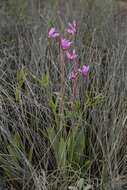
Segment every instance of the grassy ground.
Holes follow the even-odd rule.
[[[116,2],[112,0],[80,0],[76,1],[72,0],[64,1],[51,0],[40,3],[32,13],[29,9],[30,4],[14,0],[7,4],[7,19],[9,24],[6,33],[2,32],[0,38],[0,174],[2,182],[10,189],[15,190],[64,190],[68,189],[77,190],[113,190],[126,189],[127,181],[127,95],[127,67],[126,60],[127,56],[126,35],[125,30],[121,30],[121,24],[124,19],[119,12]],[[59,111],[60,103],[60,75],[59,54],[56,43],[49,43],[47,37],[48,29],[52,26],[56,26],[62,33],[66,24],[74,19],[78,22],[78,31],[75,40],[75,46],[78,53],[78,61],[80,65],[87,64],[90,66],[90,72],[88,78],[80,78],[78,82],[77,93],[74,103],[71,102],[72,93],[71,88],[71,83],[68,79],[68,74],[71,67],[71,63],[66,62],[64,102],[62,116]]]

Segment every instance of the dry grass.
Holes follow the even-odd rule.
[[[12,34],[6,36],[2,36],[0,42],[0,140],[0,174],[4,179],[10,189],[35,190],[46,190],[53,189],[64,190],[71,186],[75,186],[83,177],[84,181],[84,187],[91,183],[91,188],[97,190],[110,189],[116,190],[126,185],[127,179],[127,98],[127,64],[126,66],[127,50],[126,39],[119,29],[118,17],[113,18],[117,10],[114,6],[114,1],[108,1],[97,0],[89,2],[84,0],[74,1],[69,0],[64,3],[58,1],[44,2],[43,7],[38,14],[34,21],[26,22],[24,20],[17,20],[14,26]],[[77,100],[79,104],[79,108],[75,117],[80,119],[80,126],[84,129],[86,141],[86,148],[83,155],[85,162],[85,169],[82,169],[79,165],[75,167],[67,166],[58,169],[54,152],[48,138],[45,134],[47,128],[56,126],[56,121],[49,103],[51,95],[55,99],[55,93],[60,89],[59,79],[60,75],[59,71],[58,56],[55,45],[49,48],[47,37],[47,30],[52,25],[58,26],[62,31],[61,25],[67,24],[72,18],[77,19],[79,28],[76,41],[76,45],[79,56],[79,60],[80,64],[89,63],[91,70],[88,80],[80,80],[78,88]],[[48,71],[49,73],[49,85],[48,89],[39,84],[35,77],[40,78]],[[18,83],[17,70],[23,81],[17,101],[15,95]],[[65,95],[68,100],[71,95],[70,83],[66,77],[66,84]],[[70,68],[70,64],[67,64],[66,73]],[[77,122],[74,117],[69,119],[73,122]],[[22,79],[21,68],[25,74]],[[67,103],[64,110],[69,109]]]

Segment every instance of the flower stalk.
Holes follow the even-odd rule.
[[[79,64],[77,62],[77,58],[78,56],[75,49],[71,50],[72,41],[70,41],[70,35],[73,39],[74,38],[76,33],[77,33],[77,24],[75,20],[74,19],[72,23],[68,23],[68,26],[63,35],[61,35],[55,27],[52,27],[48,32],[48,39],[51,39],[59,43],[59,55],[60,73],[60,102],[59,106],[60,122],[60,128],[63,124],[63,119],[64,105],[65,87],[65,57],[71,62],[72,66],[72,68],[68,78],[71,82],[72,94],[72,103],[74,103],[76,97],[77,85],[79,75],[82,75],[83,77],[87,77],[90,69],[89,66],[84,64],[85,65],[79,66]]]
[[[62,122],[62,117],[64,109],[64,98],[65,84],[65,69],[64,54],[63,50],[60,45],[60,79],[61,77],[60,81],[61,79],[60,86],[60,103],[59,114],[61,115],[60,119]]]

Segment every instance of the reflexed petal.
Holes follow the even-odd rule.
[[[89,70],[90,70],[89,66],[85,65],[84,65],[79,69],[78,70],[83,76],[87,76],[89,74]]]
[[[66,54],[67,58],[71,60],[75,60],[77,57],[77,55],[74,49],[72,52],[67,52]]]
[[[48,33],[48,37],[51,38],[55,38],[59,36],[59,34],[54,27],[50,29]]]
[[[70,47],[72,43],[72,42],[66,39],[62,38],[61,41],[61,45],[62,49],[66,49],[70,48]]]
[[[76,22],[75,19],[72,23],[68,23],[68,27],[67,32],[71,34],[77,33],[76,32]]]

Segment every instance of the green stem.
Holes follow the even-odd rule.
[[[63,119],[64,105],[64,99],[65,85],[65,69],[64,54],[62,49],[60,46],[60,72],[61,78],[61,82],[60,86],[61,84],[60,89],[60,107],[59,111],[60,117],[60,128],[62,128],[63,124]]]

